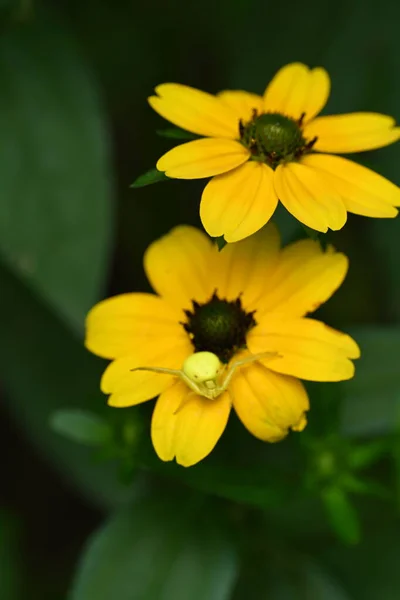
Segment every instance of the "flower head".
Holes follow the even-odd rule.
[[[360,356],[357,344],[348,336],[305,316],[327,300],[342,283],[348,268],[347,257],[329,248],[324,252],[316,241],[302,239],[281,250],[278,232],[272,224],[250,238],[227,246],[220,252],[204,233],[192,227],[181,225],[150,245],[145,255],[144,264],[148,278],[156,294],[138,293],[123,294],[100,302],[88,314],[86,344],[89,350],[112,361],[102,377],[101,388],[109,397],[109,405],[117,407],[131,406],[158,396],[152,419],[152,440],[158,456],[165,461],[175,458],[180,465],[189,466],[198,462],[210,453],[225,429],[232,406],[248,430],[259,439],[272,443],[284,438],[290,429],[300,431],[305,427],[308,398],[300,379],[319,381],[337,381],[351,378],[355,372],[351,360]]]
[[[215,96],[183,85],[170,83],[157,86],[156,95],[149,98],[149,105],[163,117],[180,127],[204,137],[175,147],[158,160],[157,169],[172,178],[191,179],[212,177],[203,192],[199,213],[206,231],[213,237],[224,236],[227,242],[239,241],[259,230],[272,216],[279,201],[301,222],[313,229],[323,232],[341,229],[345,223],[349,212],[371,217],[393,217],[397,215],[396,206],[400,206],[400,188],[367,168],[334,154],[366,151],[390,144],[400,139],[400,131],[392,117],[375,113],[357,113],[316,117],[325,105],[330,91],[330,81],[327,72],[321,68],[310,69],[302,63],[293,63],[282,68],[267,87],[262,97],[243,91],[224,91]]]

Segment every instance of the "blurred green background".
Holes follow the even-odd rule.
[[[308,430],[272,447],[253,439],[232,417],[226,435],[214,453],[199,466],[187,470],[158,461],[150,445],[148,431],[152,405],[119,411],[108,409],[99,389],[99,378],[105,363],[83,350],[84,315],[96,301],[111,294],[148,288],[142,269],[142,253],[150,242],[179,222],[199,225],[198,206],[203,182],[172,181],[134,191],[128,186],[174,143],[154,133],[166,124],[147,107],[146,98],[158,82],[177,81],[212,92],[236,87],[260,93],[279,66],[294,60],[325,67],[332,77],[332,94],[325,112],[377,111],[400,117],[399,2],[393,1],[338,0],[278,3],[234,0],[192,2],[107,0],[1,0],[0,5],[0,323],[2,483],[0,487],[0,600],[397,600],[400,596],[400,443],[398,438],[400,422],[400,219],[380,221],[351,216],[345,229],[329,239],[351,257],[349,279],[318,316],[354,334],[364,352],[353,381],[343,384],[309,386],[312,405]],[[357,157],[360,161],[400,184],[398,145]],[[282,210],[277,217],[285,242],[305,234]]]

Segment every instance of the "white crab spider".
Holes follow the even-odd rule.
[[[206,351],[199,351],[189,356],[183,363],[182,369],[178,370],[160,367],[139,367],[132,369],[132,371],[143,370],[172,375],[180,378],[193,392],[211,400],[215,399],[222,393],[227,390],[229,384],[237,368],[256,361],[262,358],[272,358],[277,356],[277,353],[272,352],[268,352],[247,356],[232,363],[228,366],[223,365],[219,359],[214,353]]]

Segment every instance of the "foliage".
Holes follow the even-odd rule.
[[[400,103],[398,28],[400,10],[396,3],[335,2],[281,5],[206,0],[192,5],[153,3],[74,1],[36,3],[10,0],[1,4],[0,76],[1,178],[0,233],[1,382],[7,423],[4,427],[5,480],[0,517],[0,597],[8,600],[69,598],[73,600],[170,600],[242,600],[250,598],[278,600],[390,600],[400,596],[399,557],[400,423],[400,270],[398,246],[400,222],[352,217],[343,231],[329,234],[327,240],[350,256],[350,275],[343,287],[318,316],[352,334],[363,350],[355,378],[347,383],[309,385],[312,406],[308,430],[272,447],[252,438],[233,417],[226,435],[208,460],[188,470],[158,461],[149,442],[150,405],[119,411],[107,407],[98,387],[104,363],[83,349],[84,316],[92,304],[106,295],[147,288],[141,262],[146,245],[178,223],[197,223],[201,182],[168,181],[168,185],[136,189],[168,178],[154,169],[140,177],[182,134],[176,127],[161,131],[161,120],[148,109],[145,99],[161,81],[180,81],[214,92],[222,88],[248,88],[260,93],[272,73],[291,59],[326,66],[334,80],[329,112],[373,110],[395,115]],[[390,148],[358,158],[398,183],[398,149]],[[285,242],[308,235],[281,209],[276,216]],[[42,469],[59,492],[56,504],[43,481]],[[72,505],[71,527],[62,510]]]

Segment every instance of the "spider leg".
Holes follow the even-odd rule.
[[[227,371],[226,376],[222,385],[222,389],[226,390],[233,376],[233,375],[237,368],[242,366],[246,364],[250,364],[263,358],[274,358],[278,356],[278,353],[274,352],[265,352],[263,353],[259,353],[252,355],[247,356],[232,363]]]
[[[185,372],[181,371],[180,370],[179,375],[182,381],[191,389],[194,394],[198,394],[204,396],[205,396],[205,394],[197,383],[188,377]]]
[[[131,372],[136,371],[147,371],[159,373],[168,374],[180,377],[183,375],[182,371],[174,369],[171,369],[159,367],[137,367],[130,370]]]
[[[234,401],[233,395],[230,389],[229,388],[225,391],[227,391],[232,407],[234,403]]]
[[[131,372],[136,371],[148,371],[158,373],[171,375],[179,378],[191,389],[193,393],[198,394],[210,398],[211,396],[207,394],[207,390],[202,390],[196,382],[189,378],[183,370],[179,370],[159,367],[137,367],[130,370]]]

